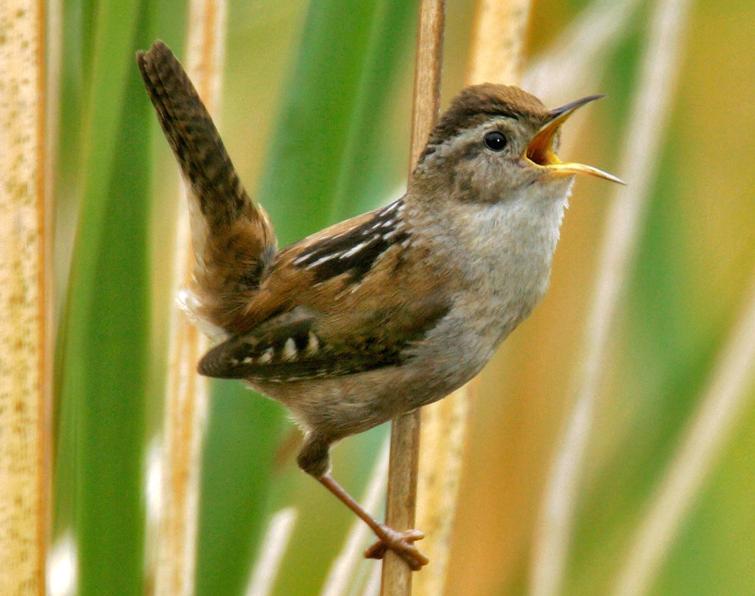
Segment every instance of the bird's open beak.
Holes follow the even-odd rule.
[[[625,184],[621,179],[597,168],[583,164],[568,162],[570,163],[561,162],[553,150],[553,139],[561,126],[575,111],[586,104],[603,97],[603,95],[592,95],[574,101],[550,111],[550,119],[540,129],[531,140],[524,156],[533,163],[547,168],[553,172],[567,175],[583,173],[606,179],[621,184]]]

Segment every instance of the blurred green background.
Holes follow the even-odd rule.
[[[149,580],[145,456],[162,425],[174,228],[178,204],[176,168],[138,79],[132,53],[160,37],[181,56],[185,45],[187,2],[68,0],[62,3],[60,75],[55,181],[55,272],[58,285],[58,360],[56,370],[56,533],[72,529],[79,539],[80,593],[141,594]],[[755,65],[751,27],[755,6],[752,2],[694,3],[669,124],[630,281],[611,342],[610,367],[603,381],[567,572],[567,594],[606,594],[645,506],[708,379],[712,365],[742,303],[755,262],[755,136]],[[402,191],[407,171],[416,3],[399,0],[276,0],[229,2],[220,130],[247,187],[268,209],[282,244],[393,198]],[[562,231],[549,294],[484,371],[473,418],[451,561],[448,594],[525,594],[533,529],[548,467],[565,416],[606,213],[614,190],[601,181],[580,179]],[[292,428],[280,406],[249,393],[236,382],[214,382],[204,444],[196,590],[201,594],[242,594],[270,515],[286,505],[296,506],[298,519],[275,586],[275,594],[317,594],[353,520],[347,510],[295,467]],[[749,407],[738,424],[652,588],[655,594],[753,594],[755,538],[755,408]],[[590,110],[567,157],[614,171],[633,124],[627,120],[652,2],[642,2],[623,26],[604,64],[595,64],[599,87],[580,89],[579,96],[602,91],[610,96]],[[444,105],[464,84],[474,4],[471,0],[448,0],[443,81]],[[387,427],[345,441],[333,451],[336,476],[356,495],[361,495]],[[591,2],[543,0],[534,3],[528,35],[528,57],[543,51]],[[361,562],[365,573],[377,563]]]

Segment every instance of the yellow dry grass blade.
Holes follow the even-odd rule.
[[[48,520],[49,445],[48,414],[50,389],[49,294],[49,233],[46,187],[44,37],[45,33],[43,3],[7,0],[0,7],[0,27],[3,37],[0,53],[3,74],[0,83],[0,168],[4,176],[0,188],[0,332],[0,594],[45,594],[44,567],[49,527]]]
[[[477,84],[487,82],[510,84],[517,84],[520,78],[526,37],[526,32],[531,6],[530,0],[477,0],[476,14],[467,84]]]
[[[201,434],[207,409],[207,380],[196,374],[196,363],[207,346],[206,340],[183,312],[174,309],[171,322],[169,361],[163,441],[162,475],[163,481],[158,539],[156,594],[187,595],[194,594],[197,525],[199,517],[199,486]],[[187,46],[188,50],[187,71],[209,111],[217,113],[223,59],[226,7],[225,0],[192,0],[190,4]],[[174,296],[181,288],[190,284],[193,267],[190,226],[186,197],[179,204],[180,212],[177,234],[174,271]]]

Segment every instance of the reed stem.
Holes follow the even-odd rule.
[[[411,168],[415,164],[428,138],[439,112],[442,50],[445,4],[444,0],[421,0],[415,66],[414,93],[411,145]],[[386,520],[389,526],[398,529],[413,528],[415,519],[420,431],[420,412],[417,410],[396,418],[392,422]],[[411,594],[412,571],[398,555],[388,550],[383,561],[381,593],[385,596],[407,596]]]
[[[44,3],[9,0],[0,5],[0,28],[3,38],[0,51],[3,74],[0,85],[0,166],[4,182],[0,186],[0,285],[0,410],[0,594],[45,594],[45,561],[49,535],[50,395],[50,372],[51,350],[49,319],[50,309],[50,234],[48,201],[46,191],[48,171],[46,144],[44,39],[46,30]]]
[[[415,588],[418,594],[444,594],[450,557],[453,530],[459,497],[468,432],[478,382],[475,378],[446,398],[422,409],[420,471],[417,508],[418,526],[432,538],[421,548],[433,565],[433,572],[418,575]],[[467,79],[468,85],[489,82],[516,84],[519,78],[525,39],[524,35],[529,14],[530,0],[478,0]]]
[[[199,517],[199,497],[202,429],[207,410],[208,388],[207,380],[196,374],[196,362],[207,347],[207,341],[184,313],[174,308],[171,323],[169,361],[164,428],[162,508],[158,533],[158,549],[155,588],[155,594],[186,595],[194,594],[197,528]],[[223,56],[226,5],[225,0],[190,0],[187,42],[187,71],[210,113],[218,112]],[[174,273],[174,295],[191,283],[194,259],[191,249],[191,232],[184,186],[177,233]]]

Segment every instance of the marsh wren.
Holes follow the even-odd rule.
[[[238,379],[287,406],[305,434],[297,464],[331,491],[371,527],[379,540],[365,555],[378,558],[392,548],[415,570],[428,562],[413,543],[423,536],[418,530],[395,530],[377,522],[332,479],[328,450],[334,442],[445,397],[477,374],[508,334],[527,316],[545,293],[565,207],[576,173],[586,173],[619,182],[618,178],[587,165],[561,162],[555,154],[560,126],[575,110],[600,96],[590,96],[552,110],[520,88],[486,83],[463,89],[437,123],[411,175],[404,196],[386,206],[327,228],[279,251],[266,212],[245,191],[211,119],[181,65],[166,46],[159,41],[136,58],[148,92],[189,187],[195,269],[189,309],[217,344],[199,361],[199,373],[212,377]]]

